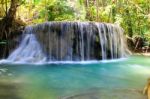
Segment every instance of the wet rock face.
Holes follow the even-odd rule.
[[[122,41],[123,37],[121,28],[118,27],[111,24],[100,23],[88,22],[51,22],[47,23],[41,24],[26,28],[25,34],[26,33],[33,33],[35,34],[49,60],[84,60],[99,59],[97,60],[103,59],[116,58],[124,56],[125,53],[122,51],[125,46],[121,45],[123,48],[119,47],[119,42],[120,44],[125,43]]]
[[[135,47],[135,43],[134,40],[130,37],[126,37],[127,41],[127,45],[130,50],[133,51],[134,51]]]
[[[12,52],[13,51],[17,48],[21,40],[21,38],[22,32],[19,33],[21,34],[16,35],[16,38],[14,35],[14,37],[4,41],[3,40],[1,44],[0,42],[0,50],[1,54],[0,55],[0,59],[3,59],[8,57]]]
[[[148,45],[149,44],[145,42],[147,41],[143,40],[145,39],[139,36],[137,36],[133,38],[127,37],[126,36],[128,48],[130,49],[130,51],[137,53],[145,53],[150,52],[150,46]]]

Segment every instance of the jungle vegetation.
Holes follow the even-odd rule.
[[[11,29],[16,23],[27,25],[40,23],[48,21],[87,21],[106,22],[111,23],[118,24],[122,26],[125,32],[125,34],[132,38],[139,36],[144,39],[145,43],[144,41],[145,46],[149,46],[150,40],[150,0],[0,0],[0,38],[1,40],[6,39],[7,39],[12,32]]]

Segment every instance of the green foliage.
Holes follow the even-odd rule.
[[[99,0],[91,1],[93,0],[88,0],[89,2],[86,12],[87,12],[87,20],[94,21],[107,22],[119,24],[124,28],[126,34],[131,37],[135,35],[137,35],[141,36],[145,38],[145,40],[150,42],[150,29],[149,31],[150,25],[150,4],[149,6],[150,1],[148,0],[104,0]]]
[[[74,17],[74,12],[73,8],[69,7],[66,2],[68,1],[64,0],[57,0],[57,1],[52,4],[54,5],[50,5],[46,6],[46,7],[45,11],[46,10],[48,14],[48,21],[57,21],[68,20],[72,20],[76,17]]]
[[[150,4],[149,6],[150,1],[148,0],[23,0],[24,2],[20,8],[18,10],[18,14],[17,16],[22,18],[26,22],[30,24],[39,23],[47,21],[74,21],[78,20],[83,21],[91,21],[106,22],[113,23],[121,25],[124,29],[126,34],[131,37],[137,35],[144,37],[146,41],[150,40],[149,35],[150,37],[150,29],[149,31],[150,25]],[[0,15],[4,16],[4,12],[1,9],[5,8],[6,4],[0,7]],[[2,15],[1,12],[3,13]]]

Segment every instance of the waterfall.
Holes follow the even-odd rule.
[[[42,51],[39,44],[36,39],[35,35],[33,34],[28,34],[26,35],[25,35],[19,47],[13,52],[12,53],[8,58],[8,60],[13,61],[28,62],[40,62],[45,61],[46,57],[45,59],[45,56]]]
[[[30,63],[39,62],[60,61],[78,61],[99,60],[103,60],[121,58],[126,56],[127,55],[126,50],[126,43],[124,39],[123,30],[122,28],[116,25],[108,23],[88,22],[48,22],[44,23],[26,27],[22,36],[22,40],[19,46],[11,53],[7,59],[8,60],[14,62],[32,62]]]

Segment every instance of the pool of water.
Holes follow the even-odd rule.
[[[57,64],[55,63],[51,64],[37,65],[27,64],[29,65],[23,64],[0,64],[0,99],[146,99],[146,96],[142,94],[142,91],[148,78],[150,77],[150,57],[138,56],[132,56],[126,59],[113,61],[93,62],[91,65],[89,61],[86,65],[86,63],[65,63],[67,64],[61,63]]]

